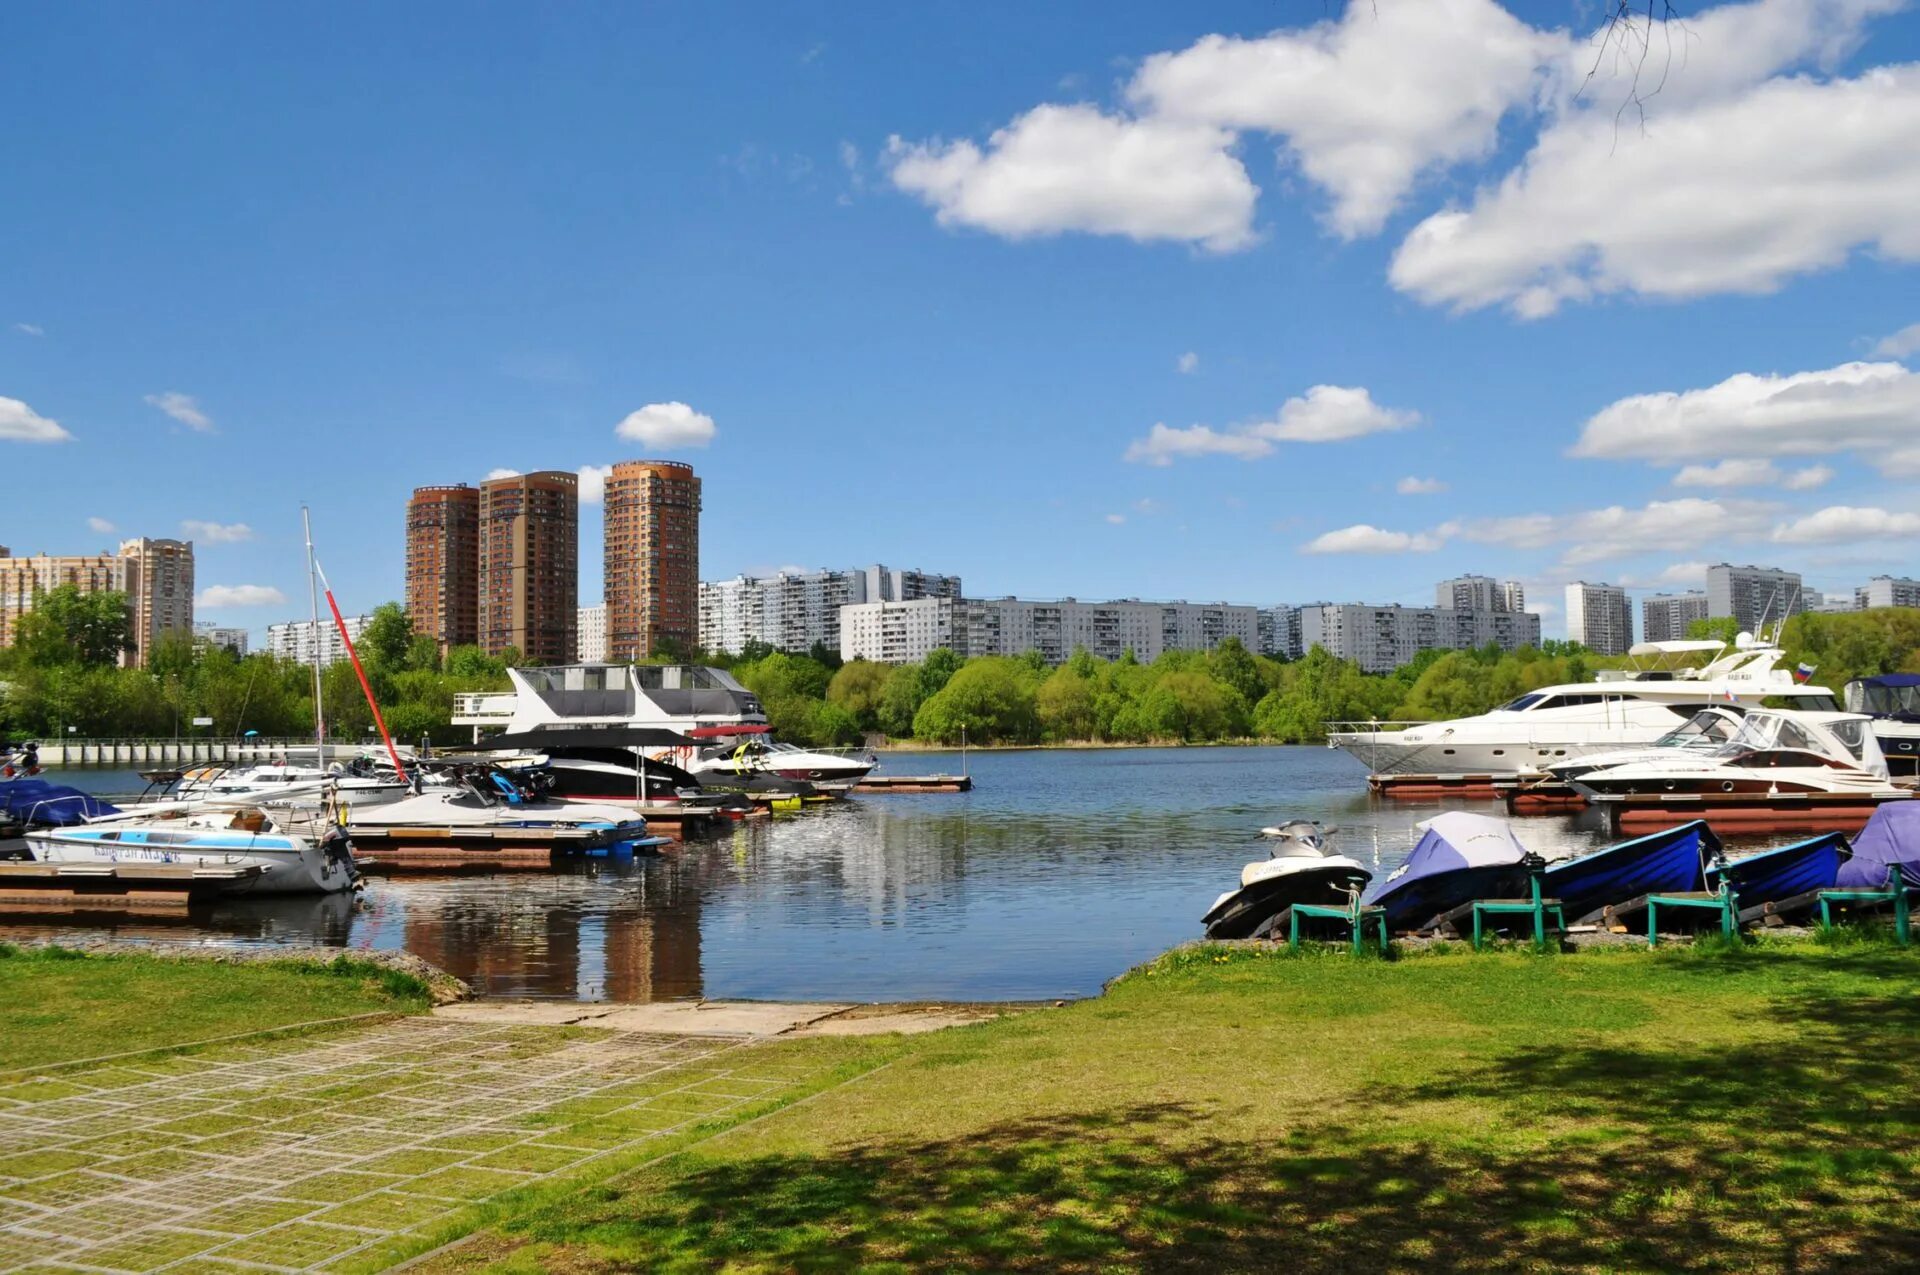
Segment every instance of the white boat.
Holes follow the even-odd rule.
[[[1810,793],[1847,794],[1882,800],[1911,795],[1890,783],[1887,764],[1869,727],[1872,720],[1863,714],[1755,709],[1748,713],[1739,732],[1723,746],[1710,752],[1679,752],[1660,760],[1633,762],[1588,772],[1570,781],[1575,789],[1590,798],[1645,795],[1666,796],[1776,795]]]
[[[350,889],[359,877],[345,835],[320,810],[298,811],[249,805],[213,808],[183,802],[186,808],[153,808],[106,816],[77,825],[29,829],[25,839],[34,858],[43,863],[77,865],[166,864],[205,868],[259,868],[258,875],[237,879],[228,893],[250,895],[330,893]]]
[[[1202,918],[1209,939],[1245,938],[1255,934],[1281,912],[1297,903],[1337,906],[1351,900],[1371,879],[1371,873],[1356,860],[1328,852],[1326,836],[1330,831],[1313,822],[1300,820],[1261,830],[1262,836],[1274,842],[1268,859],[1248,863],[1242,871],[1239,888],[1221,894]]]
[[[856,782],[874,769],[878,760],[872,754],[855,750],[825,750],[805,749],[766,737],[749,734],[734,740],[700,750],[684,768],[698,779],[721,776],[771,775],[786,779],[828,784]],[[674,761],[673,753],[655,754],[655,760]]]
[[[1770,701],[1812,710],[1836,709],[1830,689],[1800,684],[1780,665],[1781,649],[1744,635],[1730,649],[1712,640],[1644,643],[1632,647],[1635,668],[1604,671],[1593,682],[1542,687],[1485,714],[1447,721],[1404,724],[1404,729],[1382,729],[1381,723],[1333,723],[1328,745],[1346,750],[1377,774],[1479,774],[1513,776],[1567,759],[1654,743],[1703,708],[1718,704],[1754,708]],[[1674,660],[1710,652],[1724,652],[1701,668],[1675,667]]]
[[[1736,707],[1714,707],[1701,710],[1685,723],[1649,745],[1588,754],[1551,763],[1543,767],[1522,769],[1521,776],[1528,779],[1539,778],[1566,782],[1585,773],[1614,766],[1644,762],[1660,762],[1681,754],[1706,754],[1723,747],[1738,735],[1744,723],[1744,710]]]
[[[456,769],[451,784],[427,789],[402,801],[349,810],[348,835],[366,832],[391,834],[397,830],[418,829],[444,830],[456,841],[461,832],[483,832],[501,829],[537,829],[602,832],[609,844],[635,848],[665,844],[666,838],[649,837],[644,819],[629,805],[551,800],[533,789],[525,775],[511,775],[493,766],[475,766]]]
[[[1845,706],[1848,711],[1868,714],[1874,719],[1872,729],[1893,776],[1909,778],[1920,777],[1920,673],[1896,674],[1854,678],[1844,686]]]
[[[317,799],[323,792],[350,806],[370,806],[398,800],[407,794],[410,786],[391,772],[381,776],[364,758],[345,764],[335,763],[326,768],[276,761],[241,767],[202,766],[183,772],[174,793],[182,799],[205,799],[218,802],[277,802],[295,798]]]

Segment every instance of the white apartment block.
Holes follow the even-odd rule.
[[[577,663],[603,663],[607,660],[608,644],[607,610],[604,605],[577,608],[577,649],[575,659]]]
[[[1501,581],[1481,575],[1467,575],[1438,582],[1435,591],[1435,607],[1462,611],[1523,612],[1525,608],[1524,590],[1519,581]]]
[[[1356,662],[1365,672],[1384,673],[1412,661],[1423,649],[1468,650],[1494,643],[1506,652],[1540,644],[1540,617],[1529,612],[1445,607],[1376,606],[1364,604],[1317,604],[1301,608],[1301,637],[1307,649],[1318,645],[1334,656]]]
[[[764,577],[741,576],[725,581],[701,583],[699,594],[700,646],[710,651],[737,654],[754,640],[784,651],[805,652],[818,643],[830,649],[842,648],[841,611],[845,606],[939,598],[957,599],[961,592],[961,578],[875,565],[867,568],[842,571],[784,572]]]
[[[1258,653],[1290,660],[1299,659],[1305,652],[1301,628],[1301,607],[1284,604],[1259,610],[1258,620],[1259,630]]]
[[[1920,608],[1920,579],[1878,576],[1854,590],[1854,604],[1856,609],[1895,607],[1907,607]]]
[[[1633,644],[1632,609],[1624,588],[1602,583],[1575,582],[1567,585],[1565,591],[1568,638],[1599,654],[1625,655]]]
[[[347,659],[347,651],[338,628],[330,619],[317,621],[294,621],[270,625],[267,630],[267,652],[279,658],[311,666],[318,659],[323,667]],[[349,636],[357,642],[372,617],[368,615],[344,616],[344,624]]]
[[[841,657],[891,663],[918,662],[943,645],[961,656],[999,655],[1016,656],[1035,650],[1050,664],[1060,664],[1081,648],[1101,659],[1116,660],[1129,651],[1142,662],[1150,662],[1169,650],[1207,650],[1231,635],[1252,651],[1260,649],[1260,612],[1252,606],[1151,602],[1129,599],[1110,601],[927,598],[916,601],[852,604],[842,609]]]
[[[1642,639],[1649,642],[1684,640],[1693,622],[1709,619],[1708,596],[1703,592],[1691,591],[1680,594],[1660,594],[1647,597],[1642,602]]]
[[[1775,568],[1749,566],[1737,567],[1724,563],[1708,567],[1706,585],[1709,618],[1736,618],[1741,630],[1758,635],[1763,625],[1770,627],[1804,610],[1806,605],[1800,574]]]
[[[250,633],[246,628],[224,627],[208,623],[195,623],[192,630],[195,643],[213,647],[222,647],[243,658],[248,652],[250,643]]]
[[[934,649],[954,649],[954,598],[928,597],[909,601],[885,601],[850,604],[842,608],[840,616],[840,652],[843,660],[862,659],[880,663],[897,664],[922,662]]]

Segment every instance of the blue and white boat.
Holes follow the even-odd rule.
[[[1565,917],[1574,924],[1590,920],[1610,905],[1624,903],[1650,893],[1697,892],[1705,889],[1705,865],[1720,852],[1721,842],[1704,821],[1696,820],[1656,833],[1622,842],[1583,856],[1550,864],[1544,872],[1543,894],[1561,901]]]
[[[167,864],[201,868],[259,868],[260,872],[236,879],[228,893],[254,895],[331,893],[351,889],[359,877],[345,834],[318,811],[300,814],[251,806],[220,808],[194,807],[111,815],[79,824],[30,828],[24,837],[35,861],[53,864],[102,866]]]
[[[646,822],[631,806],[559,801],[546,798],[525,772],[510,774],[493,764],[453,767],[445,784],[398,802],[349,810],[349,834],[416,835],[431,831],[440,845],[491,845],[491,833],[500,829],[545,830],[594,833],[587,848],[620,854],[651,850],[668,843],[668,839],[649,835]]]
[[[1479,898],[1518,897],[1528,888],[1527,848],[1519,842],[1506,820],[1458,811],[1443,813],[1418,825],[1423,835],[1405,861],[1389,875],[1366,902],[1386,909],[1387,928],[1393,932],[1430,928],[1430,923],[1449,910]]]
[[[1910,892],[1920,887],[1920,802],[1884,804],[1877,809],[1865,827],[1851,842],[1851,856],[1839,865],[1837,887],[1847,889],[1879,889],[1886,885],[1890,866],[1899,863]]]
[[[1709,890],[1717,890],[1722,880],[1730,880],[1742,910],[1787,900],[1836,886],[1842,865],[1852,856],[1846,835],[1835,831],[1719,866],[1709,867],[1706,884]]]

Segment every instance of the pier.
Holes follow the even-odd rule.
[[[138,738],[53,738],[40,742],[38,752],[42,767],[142,768],[152,766],[174,767],[204,763],[241,763],[264,762],[276,757],[314,757],[317,747],[312,737],[253,737],[243,738],[190,738],[160,739]],[[351,757],[368,746],[367,740],[335,740],[326,743],[329,756]]]
[[[964,793],[972,790],[973,782],[968,775],[945,775],[913,776],[868,774],[853,785],[852,792],[864,794],[905,793]]]

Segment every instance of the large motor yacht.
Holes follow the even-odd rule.
[[[1885,799],[1909,795],[1890,783],[1887,764],[1869,727],[1872,719],[1860,713],[1750,710],[1739,731],[1721,748],[1705,753],[1675,749],[1663,760],[1635,762],[1591,771],[1571,780],[1573,788],[1590,798],[1645,795],[1773,795],[1799,793],[1837,793]]]
[[[1770,701],[1814,711],[1837,708],[1830,689],[1800,684],[1780,665],[1781,649],[1744,635],[1730,648],[1714,641],[1671,641],[1636,644],[1630,651],[1635,667],[1604,671],[1593,682],[1540,687],[1486,714],[1447,721],[1404,724],[1404,729],[1383,729],[1384,723],[1336,723],[1328,744],[1349,752],[1377,774],[1482,774],[1511,776],[1589,754],[1654,743],[1705,707],[1717,704],[1757,707]],[[1676,661],[1716,651],[1720,654],[1702,667],[1676,667]]]

